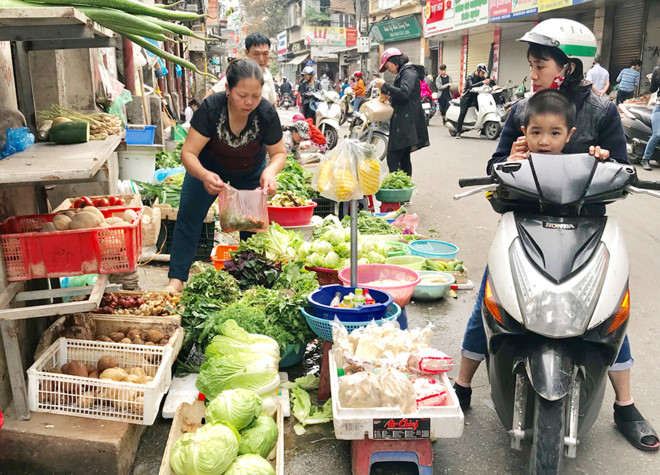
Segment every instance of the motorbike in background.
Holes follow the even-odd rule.
[[[463,132],[474,130],[478,130],[487,138],[491,140],[495,140],[499,137],[502,128],[500,115],[498,113],[498,109],[492,94],[493,88],[488,85],[483,85],[472,89],[471,91],[478,94],[477,98],[478,108],[471,106],[466,114],[463,126]],[[445,125],[449,130],[450,136],[454,136],[458,133],[457,126],[458,118],[460,114],[460,98],[451,100],[446,115],[446,119]]]
[[[283,93],[279,102],[279,107],[285,108],[287,110],[291,107],[295,106],[294,105],[293,99],[289,93]]]
[[[424,112],[426,125],[428,126],[431,118],[436,114],[437,108],[433,98],[428,96],[424,96],[421,100],[422,106]]]
[[[642,158],[648,142],[652,134],[652,113],[655,106],[650,100],[649,105],[643,105],[631,103],[623,103],[619,104],[619,108],[623,114],[621,121],[623,126],[627,144],[627,151],[631,163],[639,163]],[[650,158],[660,164],[660,145],[658,145]]]
[[[494,210],[502,215],[490,247],[484,303],[481,312],[488,344],[487,369],[494,408],[511,437],[511,448],[521,450],[523,440],[532,439],[530,474],[561,474],[562,457],[575,458],[580,441],[596,420],[601,408],[609,366],[614,363],[626,333],[630,308],[629,291],[629,259],[622,231],[616,220],[609,216],[586,216],[581,212],[588,205],[609,204],[633,194],[645,194],[660,198],[660,182],[639,181],[633,166],[614,162],[602,162],[587,154],[563,155],[532,154],[528,160],[495,164],[491,176],[459,179],[459,187],[476,187],[453,198],[458,199],[474,194],[485,195]]]
[[[318,91],[313,95],[316,101],[315,124],[325,136],[327,148],[329,150],[335,147],[338,143],[341,112],[339,94],[334,91]]]
[[[355,96],[353,88],[347,87],[344,92],[340,100],[341,115],[339,120],[339,124],[342,125],[347,121],[351,119],[353,114],[353,103]]]

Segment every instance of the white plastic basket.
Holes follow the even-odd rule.
[[[120,421],[145,425],[152,425],[159,411],[160,402],[171,382],[172,347],[154,346],[79,340],[60,338],[28,369],[28,403],[31,411],[53,413],[99,419]],[[133,367],[140,367],[154,380],[145,384],[138,384],[74,376],[48,372],[54,369],[58,369],[65,363],[75,360],[95,366],[102,356],[112,356],[117,362],[118,366],[127,370]]]
[[[339,380],[336,363],[333,352],[329,352],[329,359],[334,432],[337,439],[348,440],[361,440],[366,437],[370,439],[374,439],[374,420],[403,419],[430,419],[430,432],[429,437],[436,438],[456,438],[461,437],[464,427],[464,416],[455,393],[446,374],[440,375],[440,380],[447,390],[447,405],[435,407],[420,407],[415,414],[404,415],[398,407],[358,408],[346,408],[341,406],[338,393],[339,389]]]

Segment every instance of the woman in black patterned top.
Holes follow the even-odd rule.
[[[263,75],[258,64],[248,58],[231,62],[227,70],[227,82],[226,91],[210,95],[194,114],[188,134],[181,153],[182,162],[187,171],[182,189],[180,206],[172,242],[169,277],[169,290],[181,291],[188,275],[200,237],[203,221],[210,207],[225,184],[230,183],[234,188],[248,190],[260,187],[271,196],[277,191],[276,176],[286,164],[286,158],[281,125],[278,115],[272,104],[262,98]],[[266,161],[267,153],[271,162]]]

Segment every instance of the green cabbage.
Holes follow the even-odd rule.
[[[321,237],[319,242],[326,242],[330,244],[330,250],[332,250],[332,247],[337,246],[345,242],[344,234],[343,229],[331,228],[326,231]],[[314,242],[313,247],[314,249]]]
[[[240,432],[241,438],[239,445],[239,454],[257,454],[266,458],[271,451],[276,446],[278,435],[278,428],[273,418],[265,415],[261,415],[256,419],[250,425]]]
[[[268,336],[248,333],[244,330],[233,320],[228,320],[220,326],[221,335],[215,336],[207,347],[205,354],[207,361],[217,356],[229,356],[234,355],[238,356],[241,353],[264,353],[279,361],[280,351],[278,343]]]
[[[331,242],[322,238],[322,239],[315,240],[312,244],[311,248],[312,252],[324,255],[333,250],[333,246]]]
[[[211,423],[203,426],[195,432],[185,434],[174,443],[170,457],[170,464],[176,475],[213,475],[223,473],[232,465],[238,453],[238,436],[232,429],[220,423]]]
[[[306,258],[306,265],[313,267],[323,267],[325,258],[323,254],[316,252],[314,252]]]
[[[263,402],[262,407],[262,414],[272,417],[277,411],[278,403],[277,399],[275,395],[266,395],[261,397]]]
[[[252,391],[244,389],[237,389],[233,390],[226,390],[222,392],[210,402],[206,409],[206,418],[207,422],[220,422],[232,427],[239,431],[251,424],[256,417],[261,414],[262,408],[262,400],[259,395]]]
[[[341,258],[345,258],[350,257],[351,247],[350,243],[345,242],[336,247],[335,250],[338,253]]]
[[[339,265],[341,261],[340,257],[336,252],[332,251],[326,255],[326,256],[324,260],[324,267],[327,268],[331,269],[338,268]]]
[[[307,391],[317,389],[319,388],[320,378],[312,374],[309,374],[295,379],[295,385]]]
[[[202,365],[196,385],[197,389],[211,401],[224,390],[241,388],[251,390],[259,394],[263,394],[271,392],[277,388],[279,384],[278,364],[276,360],[264,353],[244,353],[239,356],[218,356],[206,362]]]
[[[259,455],[249,454],[239,456],[224,474],[225,475],[275,475],[275,471],[270,463]]]
[[[382,255],[375,251],[370,251],[366,256],[370,263],[379,264],[377,263],[383,264],[386,262],[386,258]]]

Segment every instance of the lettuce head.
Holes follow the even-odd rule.
[[[224,474],[225,475],[275,475],[275,471],[270,463],[259,455],[251,454],[247,454],[245,455],[241,455],[236,458],[234,462]]]
[[[278,428],[273,418],[265,415],[260,415],[248,426],[240,432],[241,438],[239,445],[239,455],[246,454],[256,454],[266,458],[275,446],[277,442],[278,434]]]
[[[210,422],[220,422],[234,428],[239,431],[251,424],[254,419],[262,412],[262,401],[261,397],[251,390],[241,389],[227,390],[222,392],[210,402],[206,409],[206,420]]]
[[[205,353],[206,359],[209,360],[217,356],[227,356],[238,355],[241,353],[264,353],[279,361],[280,354],[279,344],[273,339],[265,335],[253,334],[249,334],[238,325],[235,321],[230,319],[224,322],[220,327],[221,335],[215,336],[207,347]]]
[[[170,466],[177,475],[213,475],[225,472],[234,461],[238,453],[238,436],[230,427],[220,423],[211,423],[203,426],[194,433],[186,433],[175,442],[170,457]]]

